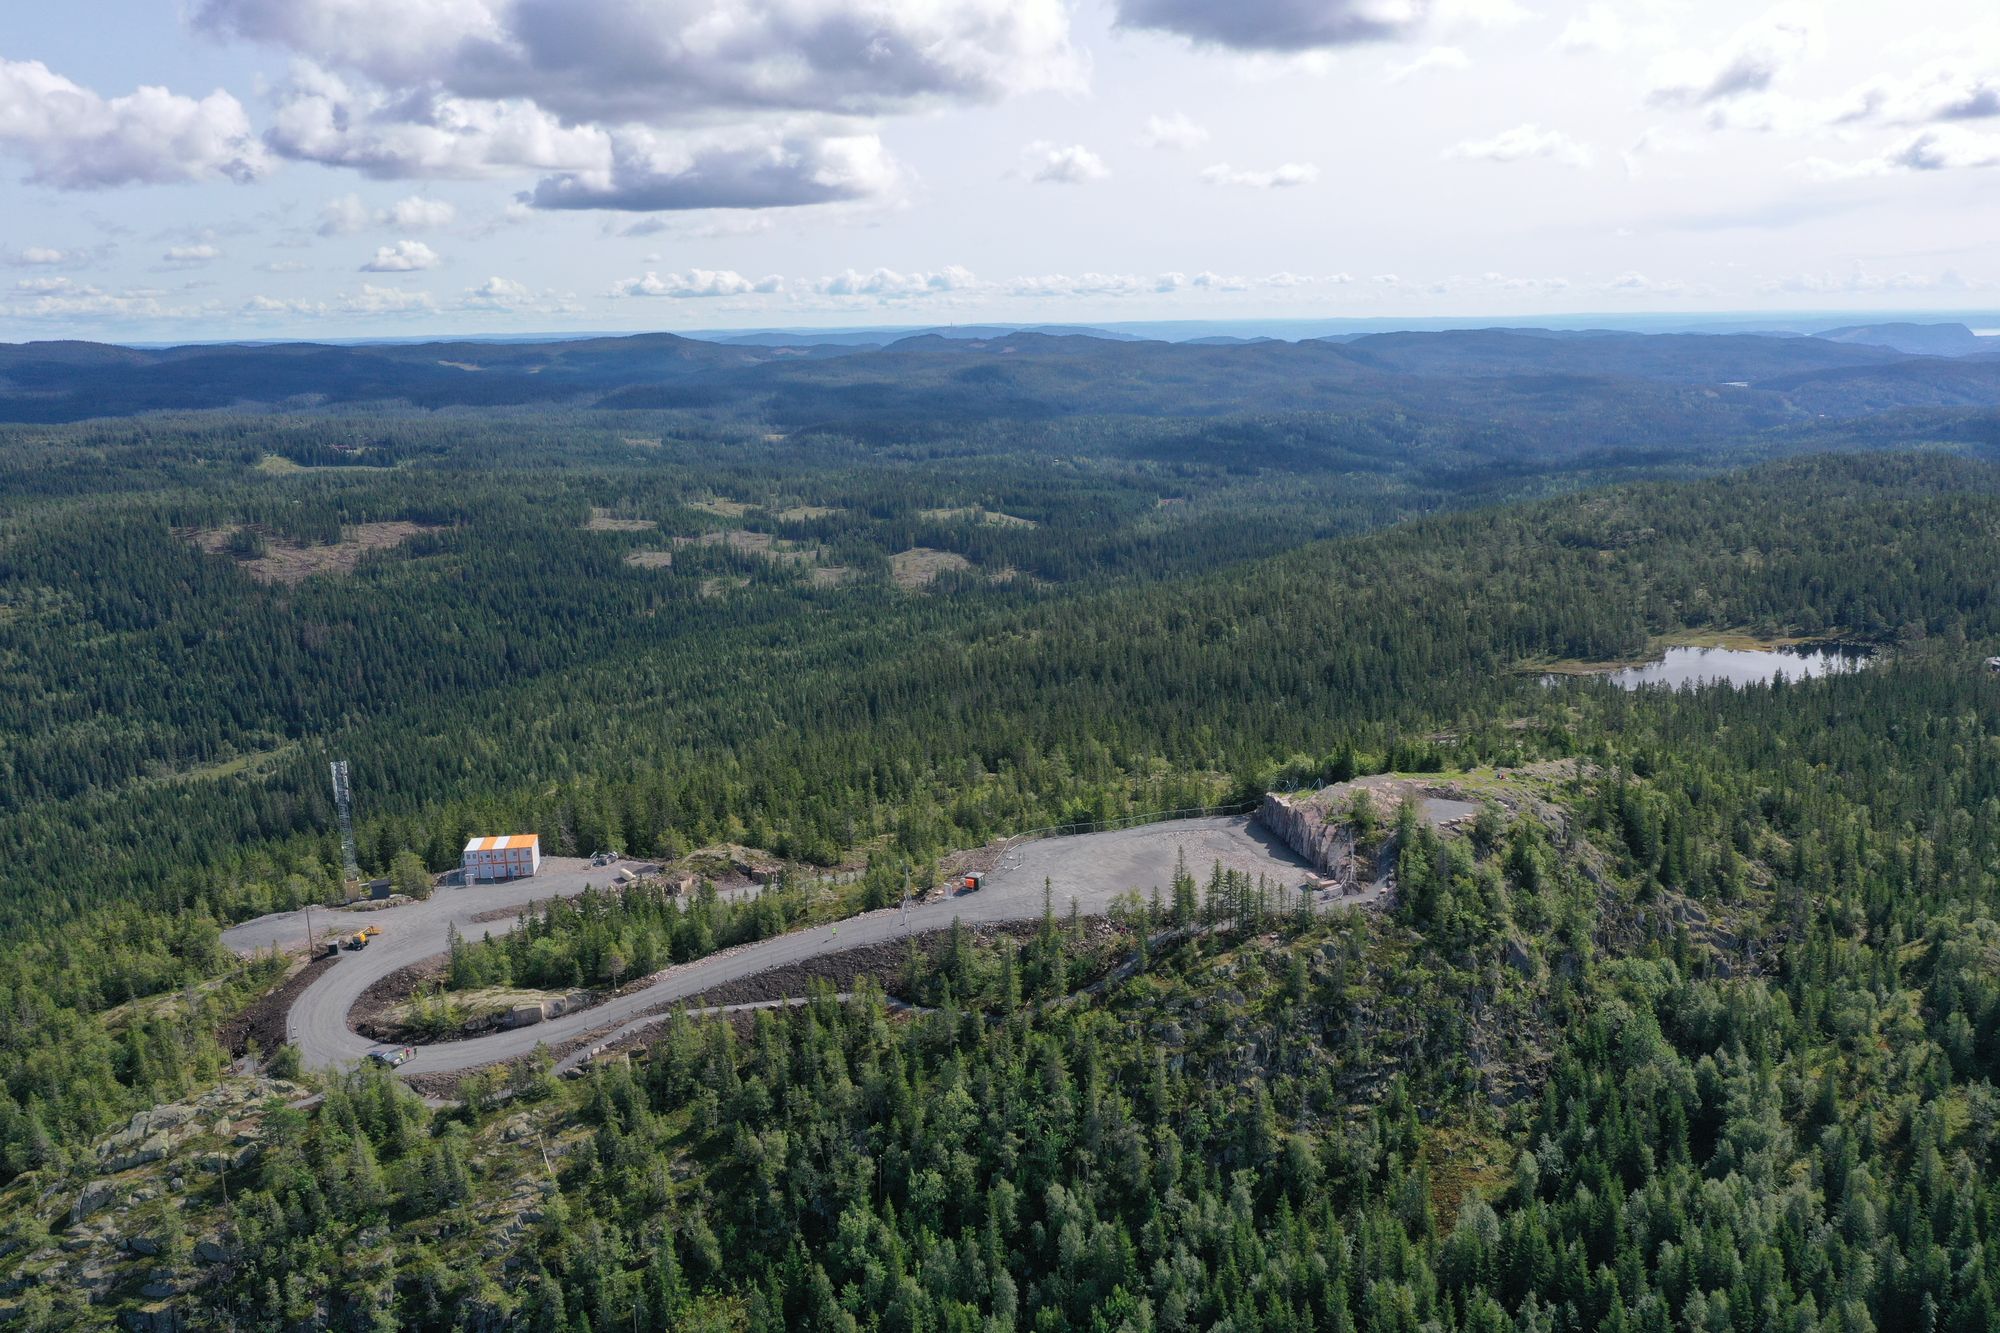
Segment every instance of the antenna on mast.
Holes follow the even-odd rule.
[[[331,769],[333,792],[337,809],[343,864],[344,884],[351,886],[359,885],[360,877],[352,819],[352,799],[347,760],[332,760]]]

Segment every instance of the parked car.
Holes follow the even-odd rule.
[[[371,1050],[368,1054],[368,1058],[388,1068],[395,1068],[413,1058],[416,1053],[413,1047],[405,1046],[381,1046]]]

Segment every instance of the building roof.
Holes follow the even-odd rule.
[[[517,834],[485,837],[474,837],[467,842],[464,849],[466,853],[515,849],[539,848],[539,834]]]

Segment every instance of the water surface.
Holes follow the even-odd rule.
[[[1661,659],[1608,673],[1605,679],[1627,690],[1655,684],[1672,688],[1718,684],[1741,685],[1769,683],[1774,677],[1792,681],[1851,672],[1864,668],[1870,655],[1862,649],[1821,646],[1807,646],[1765,650],[1754,650],[1708,647],[1675,647],[1667,649]]]

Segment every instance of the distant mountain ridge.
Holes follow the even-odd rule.
[[[2000,407],[2000,358],[1950,358],[1897,351],[1850,329],[1826,338],[1502,328],[1387,333],[1305,341],[1203,339],[1172,344],[1061,327],[1033,333],[977,327],[910,332],[889,343],[728,344],[663,333],[539,342],[213,345],[144,349],[76,342],[0,345],[0,420],[48,422],[249,405],[288,408],[380,402],[422,409],[542,405],[605,409],[675,409],[764,421],[788,430],[882,421],[1024,420],[1129,413],[1193,417],[1276,412],[1425,411],[1470,418],[1497,411],[1604,418],[1634,412],[1696,423],[1729,414],[1732,428],[1914,407]]]
[[[1918,355],[1955,357],[1984,354],[2000,346],[2000,339],[1982,338],[1963,323],[1922,324],[1902,322],[1841,327],[1815,334],[1816,338],[1840,343],[1872,345]]]

